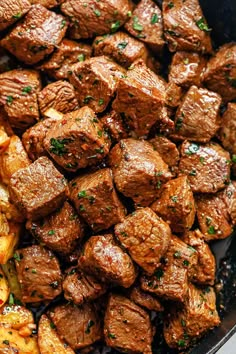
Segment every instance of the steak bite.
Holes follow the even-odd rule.
[[[115,226],[115,235],[119,240],[123,247],[125,247],[134,261],[149,274],[152,275],[160,264],[161,259],[167,251],[170,241],[171,235],[171,231],[167,223],[160,218],[149,208],[140,208],[130,215],[127,216],[123,222]]]
[[[105,282],[111,282],[118,285],[128,288],[133,284],[137,276],[136,269],[131,259],[128,254],[123,251],[121,247],[116,244],[111,234],[100,236],[92,236],[85,244],[83,252],[79,259],[78,263],[80,268],[89,274],[96,276],[100,281]]]
[[[118,349],[119,351],[131,353],[144,354],[152,354],[151,346],[153,334],[151,323],[148,313],[133,302],[123,296],[112,294],[109,300],[105,315],[104,326],[104,332],[106,344],[112,348]]]
[[[230,152],[232,154],[236,154],[236,103],[228,103],[227,108],[222,117],[221,122],[221,126],[219,132],[219,136],[222,144],[224,148]]]
[[[133,36],[137,38],[147,44],[153,51],[157,52],[161,52],[164,46],[165,42],[163,38],[163,24],[162,13],[159,7],[155,3],[154,1],[150,0],[141,0],[138,4],[134,10],[130,19],[125,25],[125,29]]]
[[[162,159],[158,152],[154,150],[151,144],[146,141],[136,140],[131,138],[122,140],[114,146],[109,155],[109,162],[113,172],[115,184],[118,190],[126,196],[132,198],[135,203],[139,206],[146,206],[155,200],[162,185],[164,183],[171,178],[171,174],[166,163]]]
[[[29,247],[17,250],[15,260],[17,275],[21,287],[22,297],[22,301],[27,303],[30,302],[37,302],[54,299],[56,296],[60,294],[62,290],[61,285],[61,273],[58,260],[52,252],[42,247],[35,245]]]
[[[126,212],[125,208],[122,204],[118,197],[113,184],[111,169],[105,168],[92,173],[85,174],[74,179],[70,184],[70,198],[74,204],[78,212],[88,224],[89,224],[93,231],[97,232],[106,229],[119,222],[122,222],[125,216]]]
[[[24,169],[23,168],[13,174],[10,181],[9,188],[10,198],[14,203],[22,212],[25,217],[29,219],[36,220],[49,214],[61,206],[65,199],[67,188],[67,183],[65,179],[54,166],[52,162],[46,157],[41,157]]]
[[[166,88],[166,105],[169,110],[169,112],[167,113],[172,114],[171,109],[178,107],[181,102],[182,96],[182,92],[183,94],[181,87],[172,82],[168,82]]]
[[[1,1],[0,8],[0,15],[1,13],[0,22],[0,31],[2,31],[14,23],[28,12],[31,6],[31,5],[30,1],[26,0],[4,0],[6,1]]]
[[[151,311],[155,311],[159,312],[164,310],[162,305],[157,297],[156,297],[150,293],[143,291],[140,287],[136,286],[134,286],[131,291],[130,294],[130,299],[138,305],[147,309]]]
[[[69,77],[69,80],[75,88],[76,96],[81,107],[82,106],[87,105],[97,113],[101,112],[105,110],[114,94],[118,84],[119,79],[125,74],[125,70],[117,64],[112,61],[107,57],[103,56],[98,57],[94,57],[82,62],[78,63],[73,66],[72,73]]]
[[[81,168],[93,165],[102,160],[109,152],[109,145],[102,127],[93,111],[89,107],[85,106],[78,110],[66,114],[62,120],[56,122],[48,132],[44,141],[44,146],[47,151],[58,164],[68,171],[74,172]]]
[[[218,93],[222,96],[224,102],[227,102],[236,99],[236,43],[225,43],[218,51],[209,61],[207,65],[206,69],[204,73],[204,82],[209,89]]]
[[[212,49],[211,39],[209,34],[210,30],[203,14],[198,0],[185,0],[187,1],[178,0],[174,1],[173,6],[170,6],[169,0],[164,0],[162,4],[165,37],[168,43],[169,50],[172,52],[182,50],[198,52],[211,53]]]
[[[111,110],[111,111],[103,116],[100,120],[103,125],[104,129],[108,134],[112,141],[117,142],[128,137],[129,135],[129,129],[122,114],[117,113],[113,110]]]
[[[61,6],[61,11],[70,18],[70,20],[72,27],[70,30],[70,34],[71,38],[77,39],[84,38],[91,38],[97,35],[102,35],[111,32],[111,33],[116,32],[119,27],[123,25],[126,20],[128,19],[131,8],[131,6],[128,0],[123,0],[119,1],[113,0],[105,0],[102,2],[93,3],[95,1],[91,0],[86,1],[86,7],[83,0],[65,0]]]
[[[149,141],[153,146],[155,151],[157,151],[163,160],[170,168],[174,168],[178,165],[179,159],[179,152],[175,144],[170,140],[164,136],[158,135]]]
[[[229,153],[216,143],[212,142],[202,145],[185,141],[181,147],[181,156],[179,166],[179,176],[183,175],[187,175],[192,191],[200,193],[215,193],[219,190],[225,188],[230,179],[230,157]]]
[[[30,0],[31,4],[40,4],[46,8],[52,8],[59,5],[63,0]]]
[[[191,228],[194,222],[195,216],[195,206],[193,194],[189,185],[187,176],[182,176],[168,181],[162,188],[160,197],[151,205],[151,209],[166,221],[170,226],[172,231],[177,233],[181,233]]]
[[[67,23],[63,16],[60,15],[48,10],[40,4],[32,5],[30,10],[21,22],[19,22],[1,42],[1,45],[14,55],[21,61],[26,64],[33,65],[44,59],[45,56],[51,54],[56,46],[60,43],[65,34],[67,27]]]

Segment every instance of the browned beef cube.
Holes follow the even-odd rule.
[[[132,198],[137,205],[146,206],[155,200],[161,187],[161,185],[171,178],[171,173],[169,172],[167,164],[163,161],[161,157],[148,142],[129,138],[120,141],[111,151],[109,158],[110,163],[113,172],[115,184],[118,190],[126,196]]]
[[[113,110],[111,110],[111,111],[103,116],[100,120],[102,123],[105,130],[108,134],[110,137],[112,141],[117,142],[122,139],[127,138],[129,135],[129,130],[127,125],[121,114],[118,113]]]
[[[223,146],[226,149],[232,154],[236,154],[236,103],[228,103],[227,108],[222,117],[220,125],[221,125],[219,133],[220,139]]]
[[[71,267],[66,273],[65,279],[64,279],[62,284],[65,298],[69,301],[71,301],[77,305],[80,305],[85,302],[93,300],[103,295],[106,291],[106,286],[104,283],[98,282],[98,280],[91,275],[86,274],[82,272],[76,267]]]
[[[163,36],[163,26],[162,13],[158,6],[151,0],[141,0],[137,6],[134,10],[130,19],[125,25],[126,30],[133,36],[144,42],[153,50],[157,52],[161,52],[165,43]]]
[[[192,340],[195,340],[207,331],[215,326],[219,325],[220,321],[216,308],[216,296],[213,288],[210,287],[200,290],[190,283],[188,291],[188,296],[182,308],[178,309],[175,305],[165,317],[164,324],[164,337],[169,347],[182,350],[190,344]]]
[[[185,0],[187,1],[178,0],[171,2],[168,0],[164,0],[162,4],[164,25],[164,29],[165,37],[168,43],[169,50],[172,52],[181,50],[211,53],[212,49],[211,39],[209,34],[210,30],[203,14],[198,0]]]
[[[70,184],[71,189],[70,197],[74,204],[78,212],[91,227],[95,232],[107,229],[111,226],[120,222],[122,222],[125,216],[126,212],[125,208],[120,201],[114,188],[111,169],[105,168],[92,173],[85,174],[74,179]]]
[[[166,88],[166,105],[167,105],[169,109],[178,107],[181,101],[182,95],[182,91],[181,87],[172,82],[168,82]]]
[[[3,0],[5,1],[1,1],[0,8],[0,31],[4,30],[6,28],[11,25],[23,16],[28,12],[31,6],[31,4],[29,0]]]
[[[196,249],[198,257],[198,262],[195,267],[195,271],[191,281],[201,284],[214,285],[215,280],[215,276],[216,266],[215,258],[209,246],[204,240],[204,235],[200,231],[196,229],[196,230],[185,233],[182,240],[192,247]]]
[[[188,91],[178,109],[176,113],[175,120],[175,131],[173,137],[177,139],[184,140],[186,139],[199,142],[208,142],[214,136],[217,131],[219,127],[219,110],[221,102],[221,97],[217,93],[201,88],[197,88],[196,86],[192,86]]]
[[[36,71],[32,70],[20,69],[17,69],[0,74],[0,103],[4,105],[4,109],[8,116],[8,119],[11,125],[16,128],[24,129],[33,124],[39,119],[39,115],[37,99],[37,94],[41,88],[41,84],[39,75]]]
[[[189,185],[187,176],[182,176],[175,179],[170,180],[164,185],[161,191],[161,195],[151,206],[152,210],[156,212],[160,216],[169,224],[173,232],[180,233],[191,228],[194,222],[195,216],[195,206],[193,194]]]
[[[11,199],[14,203],[22,212],[26,218],[36,220],[49,214],[61,206],[64,201],[66,196],[67,184],[65,179],[54,166],[52,162],[46,157],[41,157],[29,166],[30,167],[23,168],[13,174],[10,181],[9,190]]]
[[[38,4],[39,5],[33,5],[25,17],[23,21],[18,23],[14,29],[1,41],[1,45],[26,64],[30,64],[32,65],[37,63],[47,55],[53,52],[54,48],[60,43],[65,34],[67,27],[67,23],[63,16],[60,15],[46,9],[42,5]]]
[[[85,4],[83,0],[65,0],[61,6],[61,11],[70,18],[72,25],[70,32],[70,36],[75,39],[86,38],[90,38],[99,35],[105,34],[110,32],[112,33],[116,31],[128,19],[131,8],[131,6],[128,0],[123,0],[119,1],[113,0],[105,0],[101,2],[94,3],[94,0],[87,0]]]
[[[170,82],[174,83],[185,88],[195,85],[199,87],[201,85],[203,68],[204,70],[206,63],[205,58],[198,53],[183,51],[177,51],[173,56],[168,77]]]
[[[236,99],[236,47],[236,43],[228,43],[223,45],[213,57],[209,61],[207,65],[206,71],[204,73],[204,82],[209,89],[218,93],[222,96],[224,102],[227,102]]]
[[[111,234],[100,236],[92,236],[86,243],[82,254],[79,259],[79,266],[83,270],[89,274],[95,275],[97,277],[102,281],[107,282],[111,282],[122,286],[128,288],[134,283],[136,276],[136,270],[134,265],[131,259],[128,254],[123,251],[115,242]]]
[[[83,223],[80,219],[74,208],[67,202],[65,202],[61,209],[38,221],[27,221],[26,227],[38,241],[46,246],[50,249],[59,253],[64,254],[70,254],[75,248],[78,243],[82,239],[84,232],[84,227]]]
[[[120,351],[137,354],[152,354],[151,346],[153,335],[152,328],[149,316],[147,312],[131,301],[123,296],[112,294],[110,297],[106,311],[105,317],[104,330],[105,340],[107,345]]]
[[[159,217],[149,208],[140,208],[130,215],[127,216],[123,222],[115,226],[115,235],[119,240],[123,247],[125,247],[135,262],[149,274],[153,274],[158,266],[160,265],[160,261],[166,252],[170,243],[171,231],[168,224]]]
[[[66,81],[60,80],[50,84],[43,88],[43,90],[38,93],[38,98],[39,106],[42,116],[49,108],[53,108],[58,111],[64,113],[70,112],[78,109],[78,102],[75,96],[75,92],[73,86]]]
[[[30,0],[31,4],[40,4],[44,6],[46,8],[52,8],[59,5],[61,1],[62,0]]]
[[[15,261],[18,279],[21,287],[22,295],[22,301],[27,303],[30,302],[36,302],[55,299],[54,298],[62,292],[61,281],[62,281],[60,268],[58,260],[52,252],[42,247],[35,245],[29,247],[17,250],[16,252]]]
[[[159,153],[164,162],[171,168],[176,167],[179,161],[179,152],[175,144],[170,140],[164,136],[157,135],[152,140],[151,138],[150,142],[153,146],[155,150]]]
[[[181,147],[181,156],[179,166],[179,175],[187,175],[191,188],[193,192],[208,193],[214,193],[226,186],[230,178],[230,156],[228,152],[224,150],[221,146],[213,142],[203,145],[184,141]]]
[[[147,309],[151,311],[155,311],[159,312],[164,310],[163,307],[158,298],[151,294],[142,290],[140,287],[136,286],[134,287],[133,287],[130,293],[130,297],[132,301],[136,303],[138,305]]]
[[[235,181],[231,181],[224,190],[223,193],[223,198],[229,214],[232,224],[235,225],[236,223],[236,183]]]
[[[141,288],[146,291],[153,293],[165,299],[183,302],[187,296],[188,288],[188,278],[192,278],[194,274],[198,258],[197,257],[197,253],[195,249],[189,246],[177,237],[172,236],[171,240],[170,245],[164,259],[161,267],[157,268],[153,276],[143,275],[141,279]]]
[[[69,77],[70,82],[75,88],[76,96],[81,107],[82,106],[87,105],[91,108],[97,113],[101,112],[105,110],[114,94],[117,87],[119,78],[123,76],[125,72],[123,68],[109,59],[110,58],[103,56],[98,57],[94,57],[85,61],[75,64],[73,67],[72,73]]]
[[[47,151],[57,163],[65,169],[72,172],[85,167],[93,165],[104,158],[109,153],[109,145],[102,127],[93,111],[89,107],[85,106],[78,110],[66,114],[63,119],[55,123],[46,135],[44,142],[44,146]]]
[[[57,332],[61,338],[67,342],[74,350],[84,348],[92,344],[98,340],[102,339],[102,331],[101,322],[99,318],[99,314],[97,310],[93,304],[85,304],[79,307],[75,306],[72,304],[67,304],[63,305],[60,305],[52,309],[49,313],[51,319],[56,328]]]
[[[114,101],[112,106],[114,110],[120,113],[124,113],[130,126],[138,136],[143,136],[148,134],[152,126],[156,123],[173,127],[173,122],[165,115],[161,115],[165,101],[165,82],[152,72],[141,59],[140,61],[135,62],[127,72],[127,76],[119,80],[116,99]]]

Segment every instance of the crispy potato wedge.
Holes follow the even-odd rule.
[[[8,284],[10,288],[10,292],[13,294],[15,299],[21,300],[22,297],[20,284],[18,280],[17,274],[14,261],[13,259],[9,259],[7,263],[2,265],[2,268],[5,275],[8,281]]]
[[[0,307],[4,305],[8,299],[10,292],[10,288],[9,288],[7,280],[2,270],[2,268],[0,268]]]
[[[9,259],[13,256],[14,251],[17,246],[19,240],[20,232],[21,225],[19,224],[20,225],[15,224],[14,228],[13,225],[14,225],[13,223],[12,228],[10,224],[10,232],[8,235],[0,236],[0,264],[6,264]],[[15,228],[15,233],[14,231]]]
[[[9,234],[10,229],[9,226],[6,216],[6,215],[0,212],[0,236],[4,235]]]
[[[33,328],[32,324],[34,324],[34,319],[32,314],[30,310],[29,310],[23,306],[15,305],[11,306],[5,306],[1,309],[0,316],[0,324],[2,325],[6,325],[14,329],[20,330],[23,327],[30,325],[29,328],[31,328],[31,330],[30,335],[32,332],[32,328]]]
[[[0,353],[7,353],[32,354],[40,354],[38,347],[37,340],[37,338],[33,336],[24,337],[20,335],[19,331],[15,329],[10,328],[6,325],[0,324]]]
[[[0,131],[0,154],[4,152],[7,148],[10,142],[10,136],[9,138],[5,131],[1,130]]]
[[[0,183],[0,212],[4,213],[6,216],[8,220],[12,220],[16,222],[24,222],[24,218],[22,214],[14,205],[10,203],[9,198],[9,194],[7,186],[6,186],[2,183]]]

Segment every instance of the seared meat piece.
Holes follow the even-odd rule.
[[[180,0],[175,0],[173,3],[168,0],[164,0],[162,4],[164,27],[164,32],[170,52],[181,50],[211,53],[212,49],[211,39],[209,34],[210,30],[207,24],[203,14],[198,0],[188,0],[184,1]]]
[[[40,4],[44,6],[46,8],[52,8],[59,5],[63,0],[30,0],[31,4]]]
[[[72,25],[70,32],[71,39],[72,38],[78,39],[83,38],[90,38],[99,35],[116,32],[119,27],[128,19],[131,6],[128,0],[123,0],[119,1],[113,0],[105,0],[102,2],[93,3],[95,1],[91,0],[86,1],[86,7],[83,0],[65,0],[61,6],[61,11],[70,18]]]
[[[219,325],[220,321],[216,308],[216,298],[214,289],[210,287],[201,290],[189,283],[188,295],[182,308],[178,309],[173,305],[172,311],[168,311],[170,316],[166,315],[164,321],[164,337],[169,347],[174,348],[178,348],[181,350],[189,344],[193,340],[205,333],[208,330]]]
[[[229,213],[232,224],[235,225],[236,223],[236,183],[235,181],[231,181],[224,190],[224,196],[223,196],[225,204],[226,204],[228,212]]]
[[[204,241],[205,237],[200,231],[196,229],[197,230],[186,232],[182,238],[183,241],[192,247],[196,249],[198,257],[198,262],[195,267],[195,271],[193,276],[191,280],[196,283],[208,285],[214,285],[215,280],[215,276],[216,266],[215,258],[208,244]]]
[[[38,98],[39,106],[42,116],[49,108],[53,108],[58,111],[64,113],[70,112],[78,109],[78,102],[75,96],[75,92],[73,86],[66,81],[60,80],[50,84],[43,88],[43,90],[38,93]]]
[[[42,247],[35,245],[29,247],[17,250],[16,252],[15,261],[18,279],[21,286],[22,297],[22,301],[27,303],[30,302],[38,302],[47,300],[51,300],[61,293],[62,290],[61,285],[61,273],[58,260],[52,252]]]
[[[1,1],[0,8],[0,31],[4,30],[6,28],[11,25],[23,16],[28,12],[31,6],[31,5],[30,1],[26,0],[3,0],[5,1]]]
[[[67,342],[74,350],[84,348],[88,346],[101,339],[102,335],[102,330],[101,323],[98,312],[93,304],[83,304],[82,306],[78,307],[71,304],[66,304],[57,306],[50,311],[49,315],[53,323],[56,327],[57,332],[61,338]]]
[[[102,122],[104,129],[108,134],[114,142],[118,142],[120,140],[128,137],[129,135],[128,130],[129,130],[127,125],[121,114],[118,113],[113,110],[110,111],[110,112],[103,116],[100,120]]]
[[[177,237],[172,236],[171,240],[170,245],[166,254],[163,259],[162,266],[157,269],[156,270],[153,276],[142,275],[141,280],[141,288],[146,291],[153,293],[165,299],[183,302],[187,296],[188,288],[188,278],[192,278],[195,272],[195,267],[198,261],[197,254],[196,250],[185,243]]]
[[[166,89],[166,104],[169,108],[174,108],[178,107],[181,101],[182,95],[182,91],[181,87],[177,86],[175,83],[171,82],[167,84]]]
[[[165,101],[165,85],[164,81],[152,72],[145,64],[142,60],[137,60],[127,72],[127,76],[119,80],[116,99],[114,101],[112,106],[115,111],[125,114],[128,124],[138,136],[143,136],[148,134],[152,126],[157,122],[162,125],[166,125],[173,128],[173,123],[163,112],[162,113]]]
[[[120,201],[114,188],[111,170],[107,168],[91,173],[85,174],[74,179],[70,184],[70,197],[78,212],[91,227],[96,232],[107,229],[111,226],[120,222],[124,219],[126,212],[125,208]]]
[[[37,63],[47,55],[53,52],[54,48],[60,43],[65,34],[67,27],[67,23],[63,16],[60,15],[46,9],[42,5],[38,4],[39,5],[33,5],[23,20],[17,24],[13,30],[1,41],[1,45],[14,55],[20,60],[27,64],[33,65]]]
[[[174,83],[185,88],[195,85],[199,87],[201,85],[203,68],[204,70],[206,63],[205,58],[198,53],[183,51],[177,51],[173,56],[168,77],[170,82]]]
[[[130,19],[125,25],[125,29],[133,36],[146,43],[153,51],[157,52],[161,52],[164,46],[165,42],[163,38],[163,26],[162,13],[158,6],[151,0],[141,0],[138,4],[134,10]]]
[[[170,167],[176,167],[179,161],[179,152],[175,144],[167,138],[164,136],[157,135],[152,139],[150,141],[154,148],[160,155],[164,162]]]
[[[152,275],[160,264],[161,259],[167,251],[170,241],[171,235],[171,231],[167,223],[166,223],[160,218],[149,208],[140,208],[130,215],[127,216],[123,222],[115,226],[115,235],[119,240],[123,247],[125,247],[135,262],[149,274]]]
[[[98,282],[92,275],[88,275],[80,271],[78,268],[73,267],[66,271],[66,275],[62,284],[65,298],[69,301],[73,301],[74,304],[79,305],[85,302],[93,300],[99,297],[105,293],[107,289],[105,283]]]
[[[41,88],[41,84],[39,75],[36,71],[32,70],[20,69],[16,69],[0,74],[0,103],[4,105],[4,109],[8,116],[8,119],[12,127],[24,129],[35,123],[39,118],[38,106],[37,99],[37,94]]]
[[[168,170],[168,167],[161,157],[147,141],[135,140],[131,138],[122,140],[112,149],[109,157],[109,161],[113,172],[115,184],[118,190],[126,196],[132,198],[137,205],[146,206],[155,200],[161,187],[161,185],[171,178],[171,174]]]
[[[111,294],[105,316],[104,331],[105,339],[107,345],[120,351],[136,354],[152,354],[151,346],[153,335],[152,328],[149,316],[147,312],[125,297],[119,295]]]
[[[75,88],[76,95],[80,106],[88,105],[91,108],[97,113],[101,112],[105,110],[114,94],[117,87],[118,81],[125,73],[124,69],[117,64],[112,61],[107,57],[103,56],[98,57],[94,57],[83,62],[78,63],[73,66],[72,73],[69,77],[69,80]]]
[[[85,106],[78,110],[66,114],[63,119],[55,123],[48,132],[44,141],[44,146],[47,151],[58,164],[68,171],[74,172],[80,168],[82,168],[93,165],[104,158],[109,153],[109,145],[102,127],[93,111],[89,107]]]
[[[70,254],[75,248],[78,243],[82,239],[84,232],[84,227],[83,223],[80,219],[74,208],[67,202],[65,202],[61,209],[38,221],[27,221],[26,227],[38,241],[46,246],[50,249],[59,253],[64,254]]]
[[[187,175],[191,188],[193,192],[208,193],[215,193],[219,190],[224,188],[230,180],[230,156],[228,152],[224,150],[221,146],[213,142],[203,145],[184,141],[181,147],[181,156],[179,166],[179,175]]]
[[[233,154],[236,154],[236,103],[228,103],[227,108],[222,117],[221,122],[221,127],[219,131],[219,134],[221,142],[224,148]]]
[[[158,298],[151,294],[142,290],[140,287],[136,286],[132,288],[130,295],[131,300],[142,307],[143,307],[151,311],[155,311],[159,312],[164,310],[163,307]]]
[[[224,102],[227,102],[236,99],[236,43],[228,43],[223,45],[213,57],[209,61],[207,65],[206,71],[204,73],[204,82],[209,89],[218,93],[222,96]]]
[[[161,191],[161,195],[151,206],[152,210],[160,216],[170,225],[172,231],[178,233],[184,232],[186,229],[190,229],[194,223],[195,215],[195,206],[193,194],[189,185],[188,181],[187,176],[182,176],[175,179],[170,180],[164,185]]]
[[[104,282],[111,282],[122,286],[128,288],[134,283],[136,276],[136,269],[129,255],[124,252],[121,247],[116,244],[111,234],[100,236],[92,236],[86,243],[82,254],[79,259],[79,266],[83,270],[89,274],[95,275],[100,280]]]
[[[175,131],[173,137],[177,139],[183,140],[187,139],[192,141],[203,142],[208,142],[215,134],[219,127],[219,110],[221,102],[221,97],[217,93],[201,88],[197,88],[196,86],[192,86],[188,91],[185,96],[176,113],[175,122]]]
[[[41,157],[27,167],[15,172],[11,178],[9,186],[10,198],[21,211],[26,218],[36,220],[49,214],[61,206],[66,196],[67,184],[65,179],[54,166],[52,162],[46,157]]]

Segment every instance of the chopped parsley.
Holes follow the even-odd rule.
[[[51,146],[49,151],[56,155],[61,156],[66,153],[68,152],[67,148],[64,146],[73,140],[69,139],[59,139],[51,138],[50,141]]]
[[[92,96],[88,95],[84,98],[83,102],[86,104],[87,104],[92,100],[94,99]]]
[[[208,234],[212,235],[216,234],[216,231],[214,226],[212,225],[210,225],[207,231],[208,233]]]
[[[173,258],[180,259],[182,255],[180,251],[176,251],[173,256],[175,257]]]
[[[104,104],[104,99],[102,98],[100,98],[98,102],[99,107],[100,106]]]
[[[159,268],[159,269],[156,270],[154,274],[157,278],[157,279],[161,280],[159,279],[164,275],[164,271],[163,270]]]
[[[120,26],[120,21],[119,20],[111,24],[111,32],[113,33],[117,31]]]
[[[62,20],[61,25],[61,29],[63,29],[64,28],[66,24],[66,20]]]
[[[183,122],[183,117],[178,117],[176,121],[175,126],[176,131],[178,131],[182,128]]]
[[[12,104],[13,100],[13,96],[9,95],[8,97],[7,95],[6,102],[9,106],[10,105]]]
[[[9,345],[9,340],[3,340],[2,343],[6,345]]]
[[[178,341],[178,346],[181,347],[185,347],[186,345],[186,344],[185,340],[182,339]]]
[[[190,176],[196,176],[197,173],[195,169],[192,169],[189,173]]]
[[[37,270],[36,269],[32,269],[31,273],[33,274],[37,274]]]
[[[55,233],[55,231],[54,230],[50,230],[49,232],[48,230],[48,235],[54,235]]]
[[[13,293],[10,293],[9,297],[9,301],[8,301],[10,306],[13,306],[15,304],[14,295]]]
[[[21,11],[20,13],[19,11],[17,14],[12,16],[13,19],[19,19],[22,15]]]
[[[174,3],[173,2],[169,2],[167,6],[169,9],[173,8],[174,7]]]
[[[151,22],[150,20],[151,24],[159,23],[157,22],[159,22],[159,18],[157,14],[155,12],[153,15],[152,13]]]
[[[190,264],[188,260],[184,260],[183,263],[184,266],[189,266],[189,264]]]
[[[22,89],[22,94],[25,95],[28,93],[31,93],[32,89],[32,87],[31,86],[27,86]]]
[[[109,338],[114,339],[116,338],[116,335],[111,333],[109,333],[108,336]]]
[[[79,62],[83,62],[85,59],[85,55],[83,54],[79,54],[77,58],[77,59]]]
[[[186,322],[182,319],[181,318],[181,323],[182,327],[186,327]]]
[[[94,327],[94,323],[95,324],[93,320],[89,320],[85,331],[86,334],[90,334],[90,330],[93,325]]]
[[[102,16],[101,15],[101,12],[97,9],[94,9],[94,14],[98,17]]]
[[[178,196],[172,196],[170,197],[172,201],[176,203],[178,200]]]
[[[13,257],[16,261],[20,262],[21,260],[21,258],[19,254],[15,253],[14,253]]]
[[[83,190],[79,192],[78,195],[78,199],[82,198],[86,198],[87,196],[86,192],[87,191]]]
[[[50,327],[53,329],[57,328],[56,327],[54,323],[52,322],[50,322]]]
[[[186,155],[191,155],[196,153],[199,149],[199,145],[195,143],[191,143],[193,144],[190,144],[188,148],[185,152]]]
[[[196,24],[200,30],[207,32],[209,32],[212,30],[210,29],[209,28],[206,22],[205,23],[205,19],[203,17],[201,18],[197,21],[196,20]]]
[[[133,29],[140,32],[143,30],[143,26],[138,22],[138,18],[139,17],[135,16],[133,18]]]
[[[120,50],[124,50],[128,44],[128,43],[129,42],[126,41],[118,43],[117,48]]]
[[[236,155],[232,155],[232,157],[231,161],[234,163],[236,163]]]

